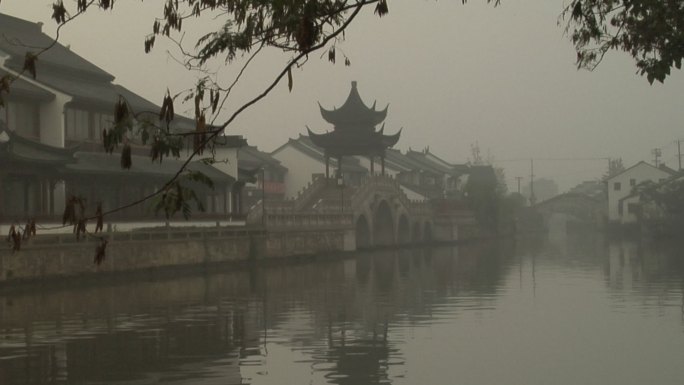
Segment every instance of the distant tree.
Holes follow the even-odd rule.
[[[535,203],[541,202],[551,198],[557,195],[559,190],[558,186],[555,181],[549,178],[539,178],[534,180],[533,189],[535,199]],[[532,192],[531,187],[528,183],[522,190],[522,194],[531,200]]]
[[[602,180],[592,180],[583,182],[571,188],[568,192],[570,193],[581,194],[598,199],[605,199],[607,187],[606,183]]]
[[[473,165],[482,165],[486,164],[484,159],[483,159],[479,145],[480,144],[476,141],[475,143],[471,143],[470,150],[471,148],[471,155],[469,159],[469,163]]]
[[[609,167],[606,173],[603,177],[604,181],[613,177],[621,173],[625,170],[625,168],[623,164],[622,158],[617,158],[613,159],[609,159]]]
[[[517,215],[526,205],[527,199],[520,193],[515,192],[507,195],[501,198],[500,203],[500,218],[503,220],[510,220],[514,219]]]
[[[476,142],[471,144],[471,155],[468,162],[471,165],[477,166],[488,165],[492,167],[496,176],[497,183],[496,192],[499,197],[502,197],[506,195],[508,191],[506,180],[505,171],[502,167],[497,167],[493,165],[495,161],[494,157],[490,153],[485,159],[483,156],[478,142]]]
[[[656,81],[663,82],[670,73],[672,68],[680,69],[684,55],[684,8],[681,1],[675,0],[572,0],[563,12],[561,17],[566,23],[566,31],[577,49],[577,64],[579,68],[594,69],[602,60],[607,52],[614,50],[628,52],[635,60],[639,73],[646,76],[649,83]]]
[[[661,183],[656,183],[649,181],[640,184],[634,187],[634,192],[639,194],[642,207],[652,204],[663,217],[684,222],[684,179],[676,179]],[[642,210],[641,214],[644,214]]]
[[[465,194],[466,200],[481,226],[489,231],[496,232],[499,221],[499,204],[500,198],[497,187],[498,183],[494,169],[488,165],[481,165],[477,166],[471,166],[467,182],[465,186]]]

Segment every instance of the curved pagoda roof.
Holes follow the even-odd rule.
[[[400,138],[401,130],[392,135],[384,135],[383,130],[375,131],[362,135],[354,134],[349,134],[343,131],[334,131],[323,134],[317,134],[313,132],[307,127],[308,134],[314,144],[325,149],[327,153],[333,156],[348,155],[381,155],[385,149],[394,146]]]
[[[339,109],[328,110],[324,108],[319,104],[320,111],[323,118],[329,123],[335,126],[335,129],[370,129],[383,122],[387,115],[388,105],[382,110],[376,110],[376,102],[370,108],[365,105],[358,92],[356,81],[352,81],[350,93],[345,102]]]
[[[384,126],[378,130],[374,127],[383,122],[386,117],[388,106],[378,112],[375,107],[375,103],[370,108],[365,105],[358,92],[357,83],[353,80],[349,95],[343,106],[338,109],[327,110],[319,105],[323,119],[334,125],[333,131],[320,134],[313,133],[307,126],[308,134],[314,144],[324,149],[329,156],[356,155],[368,155],[372,156],[383,155],[386,148],[394,146],[399,140],[401,130],[391,135],[384,135]]]

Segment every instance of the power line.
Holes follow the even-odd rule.
[[[603,161],[611,159],[615,159],[610,157],[584,157],[586,158],[578,157],[552,158],[533,157],[529,157],[525,158],[503,159],[495,159],[491,160],[492,163],[515,162],[529,162],[531,158],[537,161]]]

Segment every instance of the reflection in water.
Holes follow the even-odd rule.
[[[684,356],[684,257],[677,245],[648,246],[635,243],[609,243],[597,235],[536,240],[480,243],[455,247],[374,252],[339,261],[270,268],[253,268],[243,272],[225,272],[163,280],[139,281],[71,289],[0,295],[0,384],[280,384],[284,383],[381,384],[451,383],[457,378],[464,383],[589,384],[636,383],[660,374],[659,384],[675,383],[684,373],[678,364]]]

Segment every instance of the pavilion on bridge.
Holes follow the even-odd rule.
[[[364,156],[370,159],[370,173],[375,174],[375,159],[379,159],[381,166],[381,174],[385,175],[385,151],[397,143],[400,137],[401,130],[391,135],[384,134],[384,125],[377,131],[376,127],[384,121],[387,115],[388,106],[381,110],[376,110],[376,102],[370,108],[366,106],[359,94],[357,87],[357,82],[353,81],[351,85],[351,89],[346,101],[339,109],[328,110],[319,105],[323,119],[333,125],[333,131],[320,134],[313,133],[307,126],[308,135],[313,143],[324,150],[326,169],[326,178],[330,178],[330,158],[336,159],[338,165],[336,178],[340,178],[343,174],[343,157],[356,156]]]

